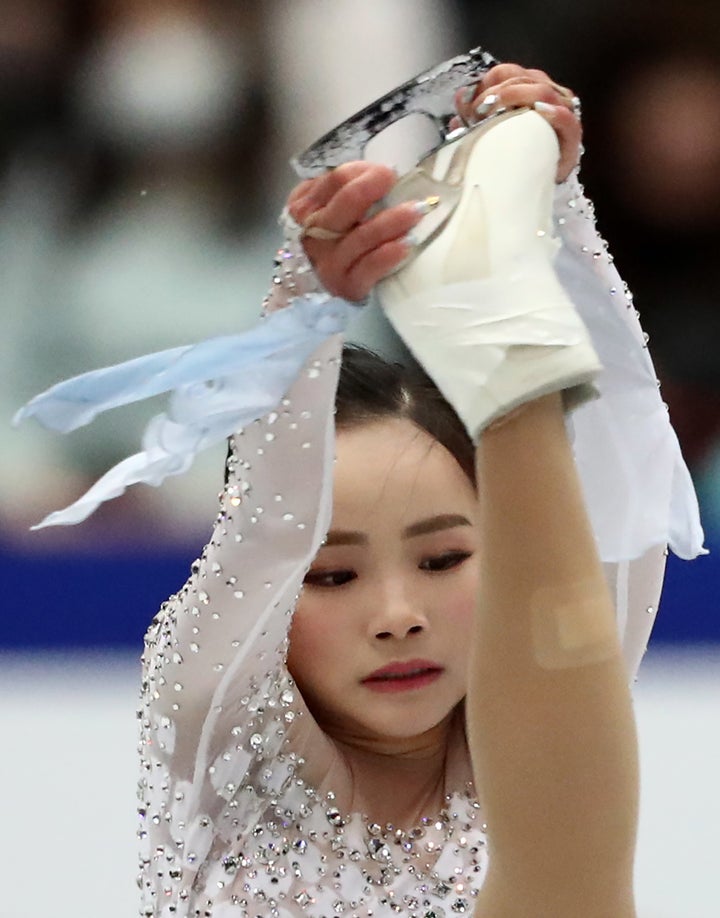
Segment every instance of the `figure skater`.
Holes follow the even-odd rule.
[[[457,96],[457,134],[417,171],[402,180],[384,166],[355,161],[300,184],[287,199],[290,234],[267,305],[270,320],[308,301],[337,317],[338,297],[359,303],[376,287],[384,309],[423,369],[403,369],[327,333],[273,409],[234,433],[214,533],[185,586],[163,606],[146,635],[141,720],[141,915],[227,918],[403,915],[426,918],[464,914],[487,918],[633,918],[632,876],[638,805],[637,741],[628,686],[644,650],[657,606],[667,542],[688,558],[702,549],[695,499],[658,391],[639,325],[576,180],[581,130],[573,95],[540,71],[502,64]]]

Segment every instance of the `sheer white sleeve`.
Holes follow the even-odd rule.
[[[158,904],[184,902],[196,881],[207,887],[209,871],[223,879],[222,851],[250,830],[273,797],[292,781],[298,757],[286,746],[287,735],[297,718],[310,718],[285,668],[286,639],[291,614],[304,574],[329,527],[334,447],[333,407],[342,340],[337,334],[317,349],[277,409],[233,436],[227,477],[212,538],[183,589],[165,604],[146,636],[141,737],[142,776],[140,781],[143,901],[149,915],[164,914]]]
[[[582,406],[568,420],[576,459],[593,528],[617,608],[618,622],[630,677],[634,677],[647,644],[659,602],[667,545],[682,558],[692,558],[703,552],[703,535],[695,492],[659,389],[659,385],[634,303],[595,224],[593,208],[575,174],[556,189],[555,228],[562,243],[556,264],[558,275],[586,323],[604,368],[597,382],[601,397]]]

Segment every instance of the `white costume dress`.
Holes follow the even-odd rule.
[[[347,304],[315,294],[266,319],[265,334],[278,337],[277,349],[248,346],[262,363],[239,363],[230,338],[146,358],[104,376],[93,374],[32,402],[26,411],[61,429],[70,429],[107,407],[174,387],[170,416],[160,416],[147,432],[144,451],[105,477],[85,499],[50,521],[75,521],[135,480],[160,481],[164,475],[183,470],[199,447],[245,425],[233,438],[229,474],[212,537],[183,589],[165,604],[147,632],[142,689],[140,807],[142,915],[181,918],[273,918],[277,916],[447,916],[471,912],[486,864],[485,825],[473,791],[463,726],[459,718],[445,770],[445,809],[425,815],[410,832],[371,824],[353,808],[353,776],[338,750],[315,723],[285,667],[287,632],[304,575],[330,523],[334,440],[333,405]],[[702,552],[702,535],[693,488],[660,395],[637,315],[594,224],[591,208],[574,176],[556,190],[556,231],[562,242],[556,268],[589,329],[605,369],[597,382],[602,397],[579,408],[569,422],[588,508],[616,602],[630,680],[637,671],[657,610],[667,545],[685,559]],[[302,319],[288,334],[306,336],[289,365],[283,332],[296,315]],[[176,362],[191,370],[173,375]]]
[[[334,438],[332,411],[342,341],[333,335],[316,352],[278,408],[234,437],[227,484],[212,539],[183,590],[167,603],[149,631],[145,656],[141,797],[144,853],[142,883],[147,914],[196,916],[379,915],[435,916],[472,913],[473,895],[482,882],[486,858],[483,816],[474,797],[464,735],[460,728],[446,770],[444,812],[428,814],[411,832],[370,825],[361,813],[352,812],[353,782],[340,755],[314,722],[285,667],[286,635],[303,576],[329,526]],[[604,398],[578,411],[573,420],[576,447],[596,531],[615,593],[629,670],[633,676],[647,642],[659,597],[666,539],[675,540],[684,555],[700,549],[699,530],[684,524],[693,519],[692,492],[651,371],[639,378],[650,362],[634,312],[586,213],[587,204],[570,182],[558,190],[558,228],[566,243],[557,268],[570,285],[582,285],[585,301],[596,300],[594,337],[608,371],[600,382]],[[631,391],[612,373],[614,347],[629,347],[635,340],[638,377]],[[592,478],[599,462],[616,487],[603,494]],[[670,522],[672,501],[679,499],[687,515]],[[654,494],[653,503],[644,503],[643,487]],[[618,470],[627,448],[633,456]]]

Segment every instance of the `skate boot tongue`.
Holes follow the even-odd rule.
[[[456,114],[454,107],[454,93],[463,86],[476,82],[498,62],[492,55],[478,47],[465,54],[450,59],[418,75],[362,109],[324,135],[303,152],[291,159],[291,166],[301,178],[311,178],[346,162],[364,158],[364,151],[370,140],[388,127],[411,114],[425,115],[433,121],[438,131],[438,142],[442,143],[448,131],[449,120]]]

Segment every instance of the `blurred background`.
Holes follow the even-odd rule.
[[[265,0],[2,0],[0,13],[0,382],[0,575],[4,593],[0,653],[0,783],[3,788],[0,862],[8,867],[0,918],[125,916],[134,913],[134,712],[142,634],[162,599],[179,587],[208,535],[222,478],[223,449],[205,457],[191,473],[156,490],[144,486],[109,504],[79,528],[28,532],[45,513],[71,502],[107,468],[137,448],[143,423],[158,405],[124,410],[64,439],[29,424],[11,432],[8,420],[23,402],[58,379],[154,350],[238,330],[254,321],[268,284],[279,235],[275,217],[293,180],[287,158],[348,114],[422,69],[480,43],[500,58],[542,68],[583,97],[587,151],[582,175],[621,271],[633,290],[675,425],[700,496],[710,555],[688,564],[671,559],[658,623],[636,692],[643,758],[643,808],[638,864],[639,918],[717,918],[720,799],[715,784],[720,761],[720,320],[716,263],[720,239],[720,9],[714,2],[586,0],[474,0]],[[361,340],[387,345],[387,333],[376,313],[367,313],[354,333]]]

